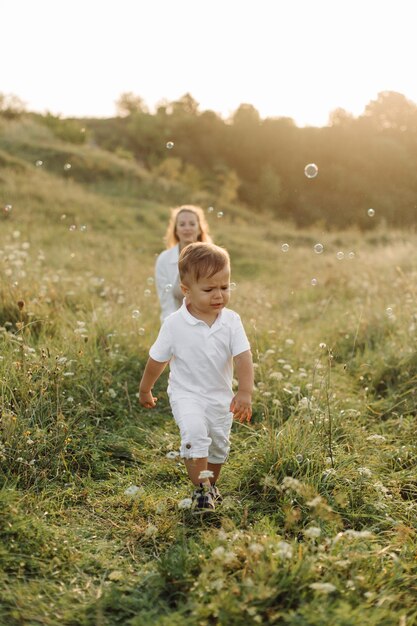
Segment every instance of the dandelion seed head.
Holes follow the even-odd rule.
[[[178,508],[182,510],[190,509],[192,505],[192,499],[190,498],[185,498],[178,502]]]
[[[276,555],[280,558],[283,559],[291,559],[293,554],[293,549],[291,545],[287,542],[285,541],[280,541],[277,545]]]
[[[212,552],[212,556],[217,559],[223,559],[224,556],[226,551],[224,547],[223,546],[219,546],[215,548],[214,548]]]
[[[304,536],[310,539],[314,539],[318,538],[321,534],[321,530],[319,527],[311,526],[304,531]]]

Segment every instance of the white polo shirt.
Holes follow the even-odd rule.
[[[168,316],[162,325],[158,337],[148,352],[153,360],[160,362],[170,361],[170,368],[168,394],[173,399],[196,397],[215,409],[227,414],[232,397],[233,358],[243,352],[249,350],[250,346],[239,315],[235,312],[226,308],[221,311],[211,327],[201,320],[194,317],[189,313],[184,301],[180,309]]]

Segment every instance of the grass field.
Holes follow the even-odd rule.
[[[230,250],[235,288],[230,306],[240,313],[252,345],[256,371],[253,423],[233,426],[232,451],[220,481],[225,500],[215,513],[201,519],[179,504],[189,495],[189,483],[177,453],[179,442],[165,392],[166,376],[157,384],[158,410],[150,411],[138,406],[137,389],[147,352],[160,327],[153,275],[155,256],[161,249],[170,204],[163,201],[164,184],[133,164],[92,147],[69,146],[31,122],[2,122],[0,145],[0,341],[1,418],[0,445],[0,623],[10,626],[112,626],[233,625],[250,624],[401,626],[417,625],[416,416],[417,235],[412,232],[387,232],[375,206],[374,227],[367,231],[325,232],[318,228],[304,231],[238,209],[207,214],[215,241]]]

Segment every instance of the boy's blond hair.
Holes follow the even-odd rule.
[[[228,252],[223,248],[211,243],[198,242],[187,245],[181,252],[178,263],[180,279],[182,283],[189,282],[197,282],[201,278],[209,278],[225,268],[226,267],[230,268],[230,258]]]

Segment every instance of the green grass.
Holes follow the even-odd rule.
[[[0,212],[0,376],[1,388],[0,461],[0,622],[11,626],[224,625],[253,624],[407,626],[417,623],[416,508],[417,497],[415,424],[416,412],[416,234],[378,230],[369,235],[298,230],[236,207],[222,218],[207,214],[215,240],[230,249],[235,288],[231,305],[242,315],[253,349],[256,371],[253,424],[233,426],[232,453],[220,479],[225,501],[210,517],[199,519],[177,506],[191,492],[182,462],[165,456],[180,445],[165,391],[166,374],[157,386],[158,408],[151,412],[138,406],[136,392],[147,352],[159,329],[159,312],[152,278],[155,254],[161,249],[169,208],[154,179],[131,163],[92,148],[65,144],[34,123],[4,123],[0,149],[0,203],[13,205],[10,212]],[[79,169],[66,178],[58,159],[68,154],[78,159]],[[312,251],[318,241],[325,245],[322,255]],[[136,495],[125,493],[129,486],[138,486]],[[37,168],[34,161],[43,157],[46,165]]]

